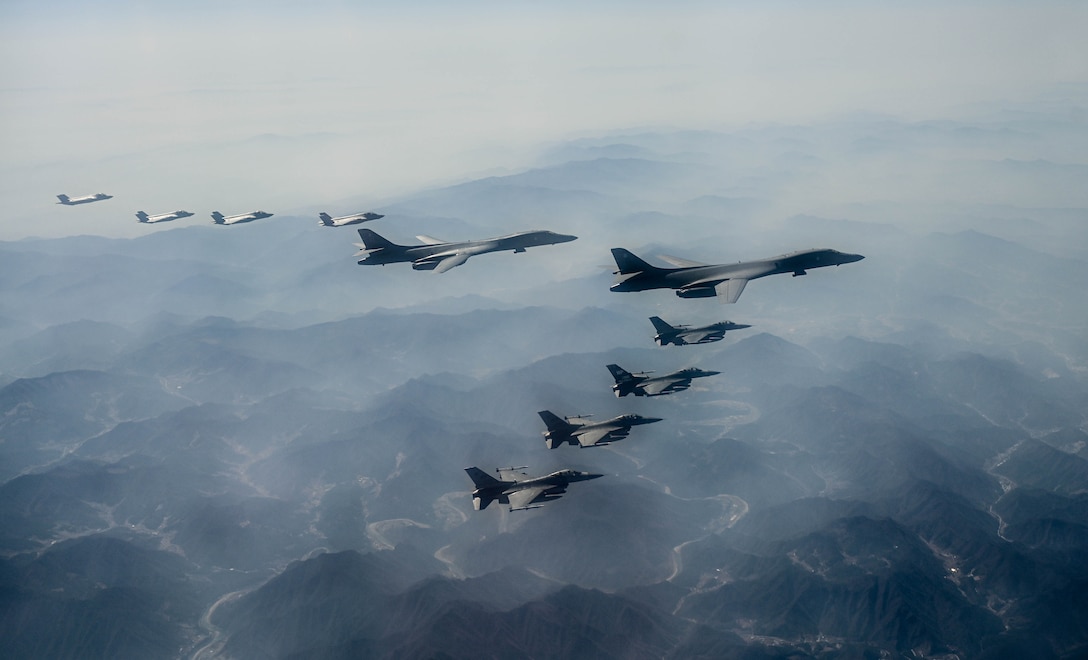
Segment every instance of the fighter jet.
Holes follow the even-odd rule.
[[[261,211],[256,211],[249,213],[229,216],[225,216],[221,213],[217,211],[213,211],[211,215],[215,224],[220,225],[228,225],[245,223],[260,219],[271,217],[274,214]]]
[[[319,214],[321,225],[329,227],[338,227],[362,223],[367,221],[376,220],[384,217],[384,215],[371,212],[356,213],[351,215],[336,217],[335,218],[324,212]]]
[[[631,373],[614,364],[610,364],[606,366],[614,377],[615,382],[612,389],[617,398],[633,393],[637,396],[659,396],[669,394],[687,389],[691,384],[692,379],[717,375],[721,372],[707,371],[692,367],[677,371],[667,375],[658,377],[650,377],[648,372]]]
[[[652,423],[662,421],[661,418],[643,417],[636,414],[624,414],[602,422],[590,422],[583,416],[559,418],[548,410],[538,412],[548,429],[544,434],[547,448],[553,449],[565,443],[583,447],[602,446],[627,437],[632,426]]]
[[[844,253],[829,249],[816,249],[794,252],[762,260],[722,265],[711,265],[665,256],[660,257],[677,268],[654,267],[624,248],[612,248],[612,253],[617,265],[616,279],[609,289],[616,292],[639,291],[661,288],[676,288],[676,296],[683,298],[717,297],[720,303],[735,303],[750,280],[781,273],[792,273],[794,277],[805,275],[808,269],[851,263],[863,259],[863,255]]]
[[[519,472],[520,468],[498,468],[499,480],[476,467],[469,467],[464,469],[472,479],[476,487],[472,494],[474,510],[484,510],[494,499],[509,506],[510,511],[538,508],[542,503],[557,499],[563,494],[570,483],[598,478],[604,475],[565,469],[544,476],[520,480],[526,473]]]
[[[692,328],[686,325],[672,326],[656,315],[649,319],[657,331],[654,340],[660,346],[666,346],[672,344],[679,346],[683,345],[708,343],[721,340],[727,331],[743,329],[751,327],[750,325],[738,324],[728,321],[717,322],[706,326]]]
[[[358,265],[366,265],[411,262],[414,270],[433,270],[440,273],[463,264],[472,256],[490,252],[510,250],[516,253],[524,252],[527,248],[573,241],[578,237],[540,230],[527,231],[490,239],[461,242],[445,242],[426,236],[416,236],[424,245],[403,246],[395,244],[369,229],[362,228],[357,230],[363,243],[355,245],[361,249],[355,256],[364,256]]]
[[[98,194],[74,198],[71,198],[64,194],[56,195],[59,200],[58,204],[66,205],[70,206],[89,203],[103,200],[112,199],[112,196],[102,193],[96,193]]]
[[[154,215],[150,215],[143,211],[139,211],[135,214],[140,223],[149,223],[166,222],[195,215],[189,211],[179,210],[171,213]]]

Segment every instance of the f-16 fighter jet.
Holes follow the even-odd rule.
[[[74,198],[71,198],[64,194],[56,195],[59,201],[58,204],[67,205],[76,205],[89,203],[103,200],[112,199],[112,196],[102,193],[96,193],[98,194]]]
[[[675,288],[677,297],[688,298],[718,297],[720,303],[735,303],[748,281],[775,274],[792,273],[794,277],[805,275],[809,269],[855,262],[863,259],[863,255],[844,253],[829,249],[816,249],[794,252],[762,260],[722,265],[709,265],[666,256],[660,257],[677,267],[665,268],[653,266],[623,248],[612,248],[612,253],[617,265],[616,278],[609,290],[618,292],[637,291],[661,288]]]
[[[433,270],[440,273],[465,263],[470,257],[484,253],[509,250],[519,254],[531,247],[574,241],[576,236],[538,230],[521,232],[501,237],[474,241],[458,242],[445,242],[426,236],[417,236],[423,245],[406,246],[394,244],[370,229],[361,228],[357,232],[364,243],[355,245],[361,249],[355,256],[366,257],[358,261],[359,265],[384,265],[390,263],[411,262],[414,270]]]
[[[150,215],[143,211],[139,211],[135,214],[140,223],[150,223],[165,222],[187,217],[194,215],[193,213],[182,210],[179,210],[171,213],[154,215]]]
[[[717,375],[721,372],[701,370],[697,368],[687,368],[661,377],[650,377],[648,372],[631,373],[614,364],[610,364],[606,366],[614,377],[615,383],[612,388],[617,397],[622,397],[632,393],[638,396],[657,396],[669,394],[687,389],[691,384],[692,379]]]
[[[476,467],[469,467],[464,469],[472,479],[476,487],[472,494],[474,510],[484,510],[494,499],[509,506],[510,511],[538,508],[542,503],[557,499],[563,494],[570,483],[598,478],[604,475],[565,469],[540,477],[521,479],[525,474],[518,471],[523,468],[500,468],[495,471],[499,474],[498,480]]]
[[[582,447],[602,446],[626,438],[633,426],[659,422],[662,418],[643,417],[636,414],[624,414],[602,422],[590,422],[584,417],[567,417],[561,418],[546,410],[537,413],[549,429],[544,433],[547,448],[553,449],[565,443],[576,444]]]
[[[722,340],[726,331],[743,329],[751,327],[750,325],[738,324],[728,321],[719,322],[705,326],[695,328],[685,325],[672,326],[656,315],[649,319],[657,331],[654,340],[660,346],[666,346],[672,344],[679,346],[691,344],[701,344]]]
[[[256,211],[249,213],[229,216],[225,216],[221,213],[217,211],[213,211],[211,215],[215,224],[220,225],[230,225],[250,222],[256,220],[270,217],[274,214],[261,211]]]
[[[356,213],[351,215],[336,217],[335,218],[324,212],[319,214],[321,225],[329,227],[338,227],[352,225],[379,219],[384,217],[384,215],[371,212]]]

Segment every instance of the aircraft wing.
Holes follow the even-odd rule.
[[[747,279],[737,278],[733,278],[718,283],[714,286],[719,302],[728,304],[735,303],[743,291],[748,281]]]
[[[530,505],[539,497],[543,495],[548,488],[547,486],[537,486],[539,487],[528,488],[511,493],[508,497],[511,510],[524,508]]]
[[[659,258],[674,266],[683,268],[692,267],[699,267],[708,265],[703,263],[679,258],[667,255],[659,255]]]
[[[648,397],[656,395],[666,392],[677,391],[687,389],[691,383],[690,379],[662,379],[656,380],[651,380],[641,387]]]
[[[618,429],[599,428],[590,430],[576,437],[581,447],[591,446],[612,435]]]
[[[446,241],[442,241],[438,239],[425,235],[417,235],[416,238],[425,244],[430,245],[442,245],[447,243]]]
[[[722,333],[714,331],[689,331],[682,334],[680,337],[685,343],[691,343],[696,344],[704,341],[711,337],[720,337]]]
[[[463,252],[458,252],[440,259],[434,269],[438,273],[443,273],[455,267],[463,264],[468,260],[471,255]],[[420,261],[428,261],[435,262],[434,258]]]

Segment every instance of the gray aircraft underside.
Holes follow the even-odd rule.
[[[717,297],[721,303],[734,303],[742,293],[748,281],[776,274],[792,273],[794,277],[804,275],[810,269],[855,262],[863,259],[863,255],[844,253],[830,249],[814,249],[795,252],[761,260],[722,265],[711,265],[665,256],[660,257],[677,267],[667,268],[652,266],[624,248],[612,248],[612,253],[617,265],[616,279],[609,289],[616,292],[641,291],[662,288],[675,288],[677,297],[688,298]]]
[[[383,218],[385,216],[381,214],[370,212],[365,212],[336,217],[332,217],[327,213],[323,212],[319,214],[319,225],[331,227],[339,227],[352,225]]]
[[[361,250],[354,256],[365,256],[358,261],[358,265],[382,265],[393,263],[410,262],[414,270],[433,270],[440,273],[465,263],[470,257],[484,253],[503,251],[524,252],[527,248],[573,241],[578,237],[544,230],[526,231],[500,237],[474,241],[456,242],[445,242],[426,236],[416,236],[424,244],[408,246],[395,244],[369,229],[361,228],[357,231],[363,243],[355,245]]]
[[[63,194],[57,195],[58,200],[58,204],[71,206],[95,202],[105,200],[112,199],[112,196],[104,193],[98,193],[96,194],[73,198],[71,198],[67,195]]]
[[[631,394],[638,396],[661,396],[684,390],[689,388],[693,379],[717,375],[721,372],[703,370],[693,367],[674,372],[663,376],[651,377],[648,372],[631,373],[615,364],[606,365],[613,376],[615,383],[612,388],[616,397],[622,397]]]
[[[569,484],[580,481],[595,479],[604,475],[565,469],[540,477],[520,478],[527,476],[517,468],[500,468],[495,471],[500,475],[498,479],[475,467],[467,467],[466,471],[475,484],[475,489],[472,494],[474,510],[483,510],[493,501],[497,500],[503,504],[508,504],[510,511],[537,508],[545,502],[557,499],[565,493]]]
[[[174,212],[164,214],[150,215],[143,211],[139,211],[135,214],[140,223],[145,223],[149,224],[161,222],[166,222],[182,218],[193,216],[195,214],[183,210],[179,210]]]
[[[229,225],[245,223],[270,217],[274,214],[261,211],[256,211],[248,213],[229,216],[225,216],[221,213],[217,211],[213,211],[211,215],[213,219],[214,224],[221,225]]]
[[[677,346],[708,343],[721,340],[727,331],[750,328],[750,325],[734,323],[730,321],[723,321],[700,327],[692,327],[685,325],[670,325],[658,316],[654,316],[649,319],[654,326],[657,332],[653,340],[660,346],[666,346],[672,343]]]
[[[584,447],[601,446],[626,438],[633,426],[654,423],[662,420],[658,418],[645,417],[635,414],[628,414],[617,416],[608,420],[597,422],[590,421],[583,416],[560,418],[549,411],[545,410],[538,413],[548,429],[544,434],[547,448],[553,449],[565,443]]]

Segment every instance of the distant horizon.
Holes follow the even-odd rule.
[[[110,236],[139,235],[132,213],[174,210],[240,212],[256,208],[283,213],[357,201],[365,205],[484,175],[531,168],[550,145],[584,137],[642,130],[742,131],[753,126],[824,125],[882,118],[906,122],[989,119],[1003,110],[1088,113],[1088,49],[1081,34],[1088,8],[1056,3],[1027,7],[966,2],[905,7],[859,7],[850,2],[808,7],[789,2],[721,7],[694,1],[664,8],[643,4],[622,12],[613,3],[587,8],[567,3],[546,7],[477,1],[454,9],[434,4],[347,6],[327,2],[305,11],[283,4],[213,3],[132,7],[126,3],[15,3],[0,6],[0,145],[1,240],[97,231]],[[72,210],[53,206],[57,194],[79,195],[102,191],[116,199]]]

